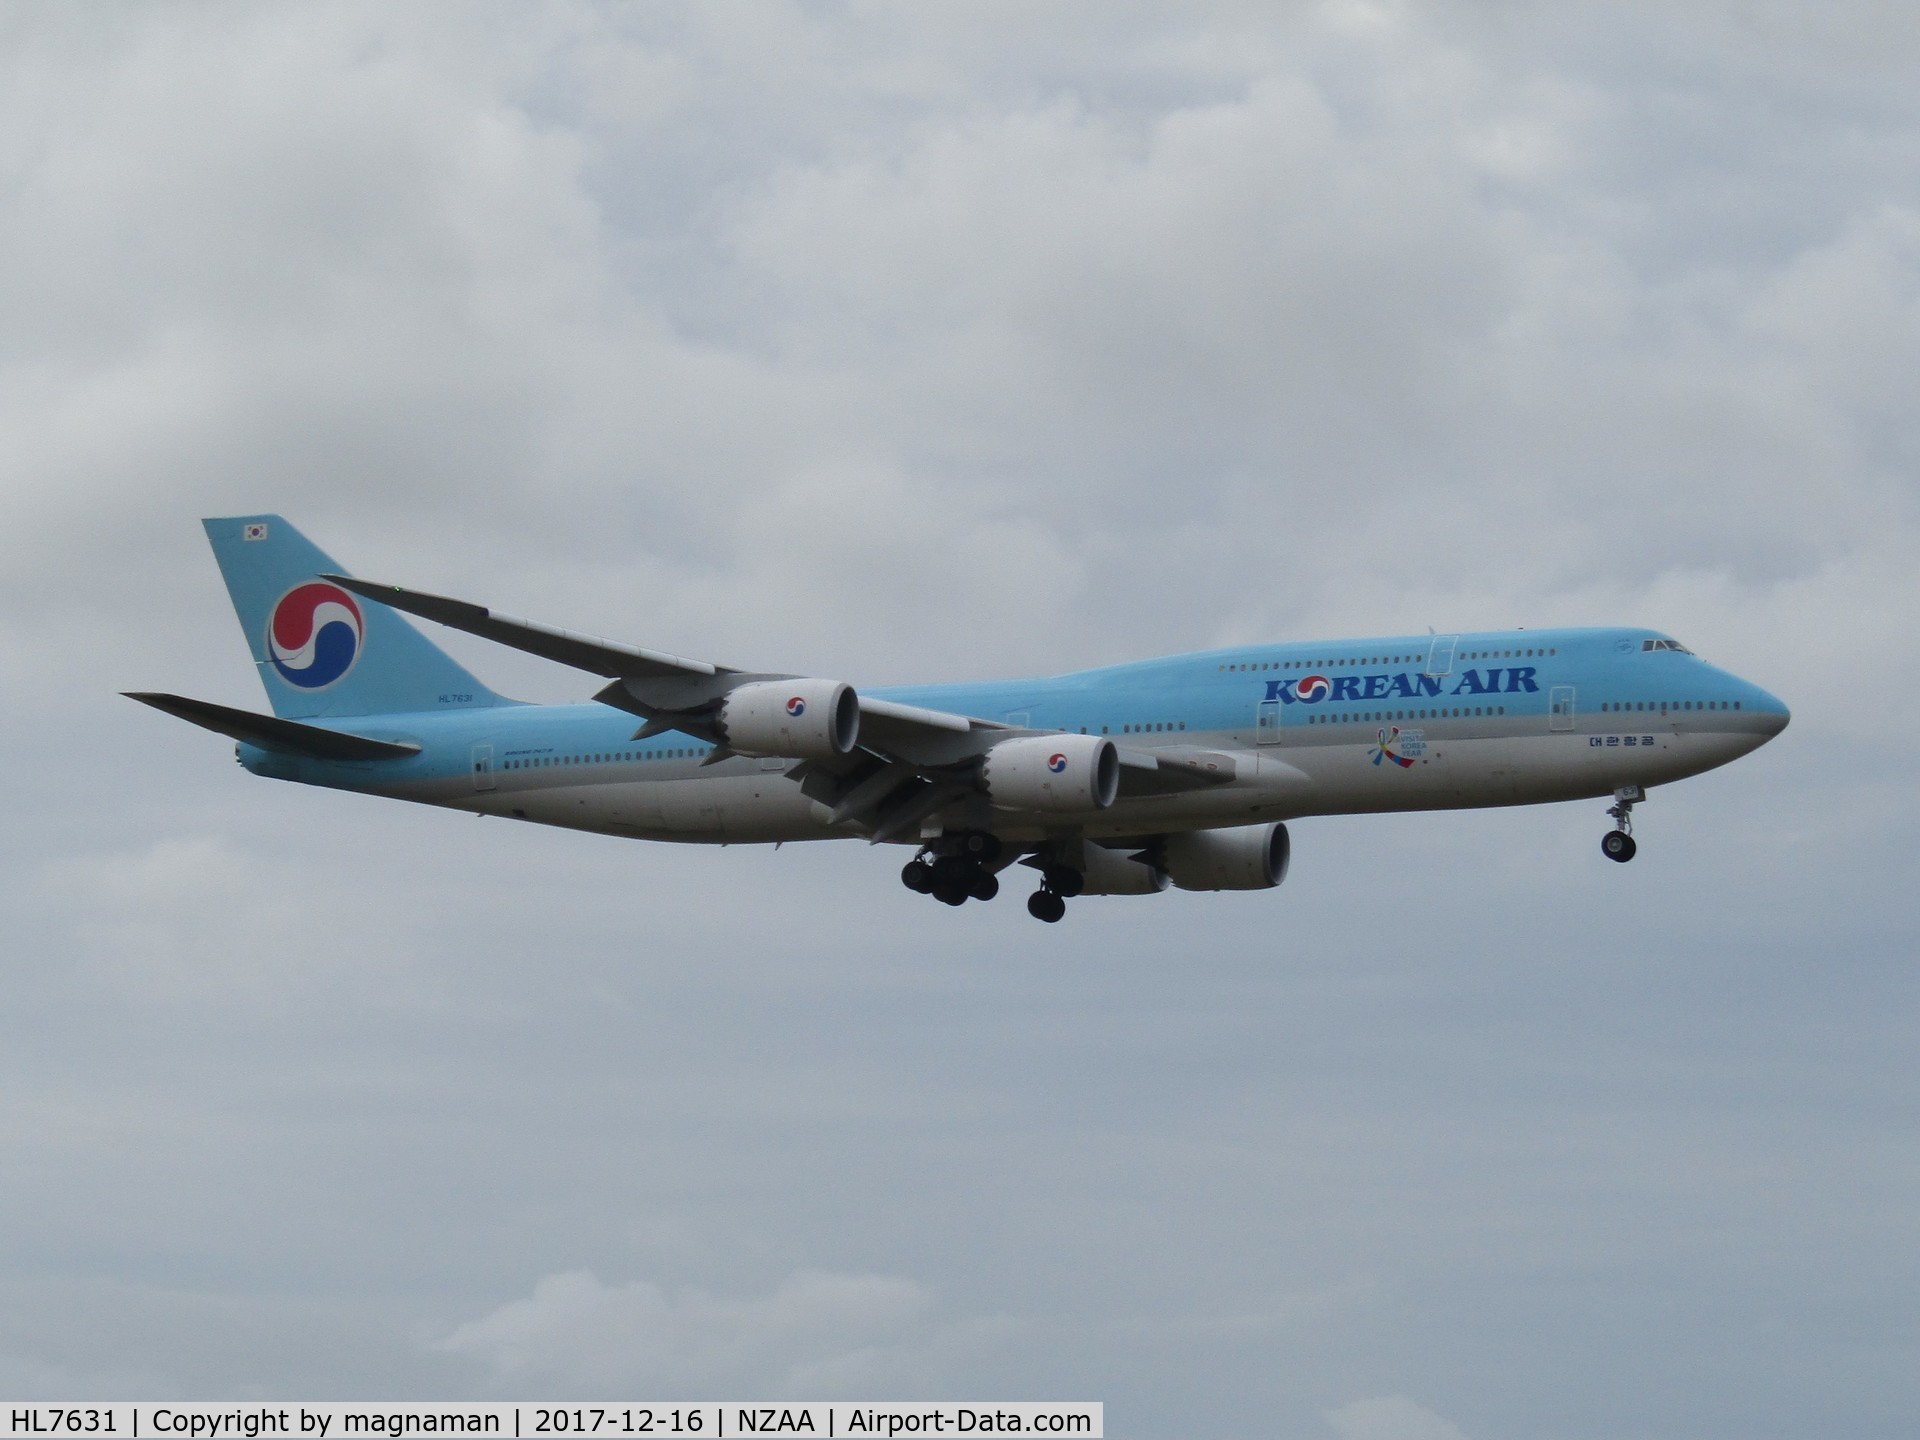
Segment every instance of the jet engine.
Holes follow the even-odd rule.
[[[1285,879],[1290,857],[1290,839],[1284,823],[1276,822],[1270,824],[1190,832],[1166,837],[1163,849],[1163,867],[1177,887],[1191,891],[1257,890],[1276,887]]]
[[[845,683],[815,679],[795,679],[745,683],[728,692],[715,718],[715,727],[728,747],[743,755],[828,760],[849,754],[857,743],[860,715],[857,693]]]
[[[1086,812],[1108,808],[1118,796],[1119,760],[1112,741],[1099,736],[1056,734],[1009,738],[991,747],[982,761],[981,778],[993,804],[1001,808],[1049,812]]]

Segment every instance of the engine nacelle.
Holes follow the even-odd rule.
[[[1084,878],[1084,887],[1080,893],[1087,895],[1133,895],[1156,894],[1165,890],[1170,882],[1167,873],[1158,866],[1135,859],[1132,854],[1089,842],[1084,845],[1084,856],[1081,868]]]
[[[1176,886],[1191,891],[1256,890],[1277,887],[1285,878],[1290,858],[1290,839],[1284,823],[1276,822],[1270,824],[1191,832],[1169,836],[1164,843],[1164,868]]]
[[[1109,807],[1118,794],[1119,764],[1116,748],[1110,740],[1098,736],[1057,734],[1009,738],[993,746],[983,758],[981,776],[993,805],[1003,808],[1047,812],[1089,812]]]
[[[743,755],[828,760],[849,754],[857,744],[860,716],[858,697],[852,688],[844,683],[817,679],[799,679],[745,683],[729,692],[716,715],[716,728],[729,748]]]

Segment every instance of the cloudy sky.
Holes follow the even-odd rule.
[[[0,708],[13,798],[0,871],[0,1390],[41,1397],[1077,1398],[1106,1400],[1111,1433],[1356,1440],[1911,1435],[1920,1423],[1920,937],[1911,743],[1920,594],[1920,19],[1880,5],[765,4],[0,8]],[[117,698],[127,688],[262,703],[197,518],[284,512],[351,568],[674,651],[870,684],[1053,671],[1244,640],[1550,623],[1651,623],[1788,699],[1795,723],[1759,755],[1651,798],[1632,867],[1602,860],[1603,806],[1301,822],[1288,885],[1266,895],[1088,900],[1050,929],[1012,902],[947,911],[901,889],[895,857],[854,845],[688,851],[506,825],[252,779],[219,740]],[[455,637],[448,646],[504,690],[545,701],[589,694],[584,677]]]

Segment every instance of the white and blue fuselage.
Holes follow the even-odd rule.
[[[876,698],[1004,722],[1019,729],[1107,736],[1129,751],[1216,751],[1232,760],[1232,779],[1210,789],[1128,798],[1072,823],[1092,839],[1337,814],[1513,805],[1594,798],[1683,779],[1740,758],[1783,730],[1789,710],[1768,692],[1687,652],[1658,632],[1640,629],[1565,629],[1241,646],[1035,679],[863,690]],[[658,840],[747,844],[860,836],[860,827],[829,824],[831,811],[788,777],[803,761],[739,756],[706,764],[716,745],[672,732],[637,741],[631,714],[594,704],[452,708],[356,720],[354,733],[421,747],[409,760],[329,762],[241,745],[240,762],[257,774],[541,823]],[[1007,841],[1037,841],[1062,827],[1057,817],[1000,814],[989,825]]]

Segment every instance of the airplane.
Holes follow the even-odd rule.
[[[1038,872],[1029,913],[1055,924],[1073,896],[1273,889],[1287,877],[1291,822],[1306,817],[1611,799],[1602,853],[1619,863],[1635,857],[1631,812],[1653,788],[1732,762],[1781,733],[1791,717],[1782,701],[1656,631],[1633,628],[1526,629],[1239,645],[1040,678],[858,690],[832,679],[743,670],[549,627],[468,602],[351,577],[279,515],[207,519],[203,523],[274,713],[267,715],[165,693],[125,692],[133,699],[236,740],[237,762],[256,775],[611,835],[718,845],[846,838],[914,847],[902,883],[951,906],[992,899],[1015,863]],[[537,706],[495,693],[408,622],[402,612],[589,672],[605,683],[587,703]]]

